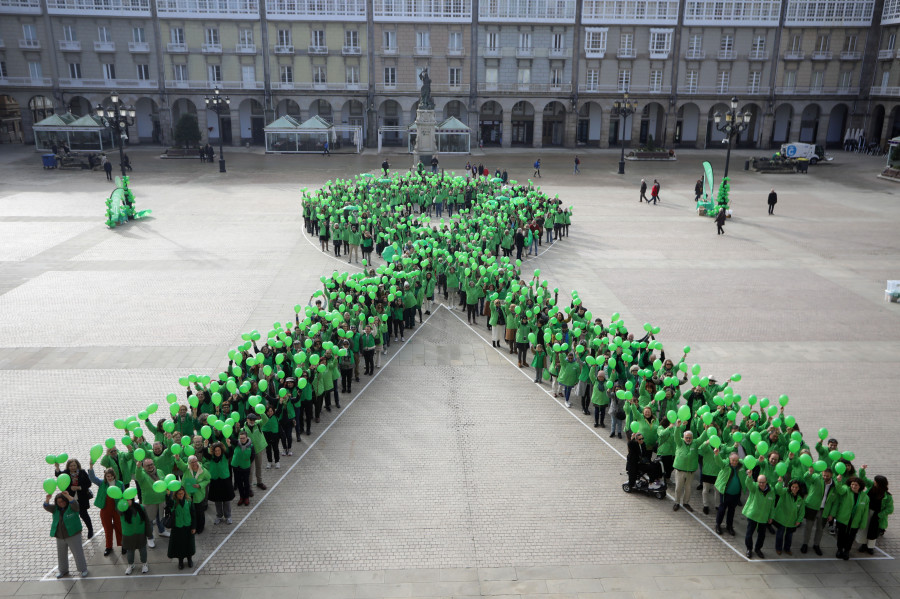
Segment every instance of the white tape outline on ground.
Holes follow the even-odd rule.
[[[844,561],[837,558],[768,558],[762,559],[756,558],[750,559],[741,551],[719,535],[694,513],[684,510],[690,516],[719,540],[744,560],[750,562],[788,562],[811,561]],[[620,457],[626,459],[624,455],[591,427],[573,411],[565,407],[564,402],[554,396],[542,383],[540,389],[577,421]],[[885,552],[878,546],[874,548],[881,553],[881,557],[860,557],[854,558],[855,561],[872,560],[894,560],[893,556]],[[487,344],[488,340],[482,335],[480,331],[471,327],[466,323],[452,309],[447,308],[458,320],[471,330]],[[512,365],[512,360],[508,356],[508,352],[503,352],[501,348],[491,347]],[[531,380],[530,374],[525,370],[518,368],[516,369]],[[673,501],[675,497],[667,492],[667,497]]]

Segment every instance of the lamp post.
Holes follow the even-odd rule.
[[[625,144],[624,134],[625,130],[625,123],[626,119],[637,111],[637,102],[629,99],[627,92],[624,92],[624,100],[616,100],[611,111],[611,115],[619,118],[622,125],[621,154],[618,166],[618,174],[625,174],[625,158],[624,154]]]
[[[97,116],[101,119],[104,126],[113,130],[118,145],[121,171],[122,177],[126,176],[126,170],[124,158],[124,142],[128,139],[127,128],[135,124],[136,112],[134,106],[126,106],[121,100],[117,92],[113,91],[110,97],[112,105],[108,107],[97,105],[95,112]]]
[[[730,110],[723,115],[717,111],[714,115],[715,126],[718,131],[723,132],[727,139],[728,144],[723,178],[728,177],[729,164],[733,138],[739,135],[749,127],[752,115],[749,110],[742,115],[738,110],[738,99],[734,96],[731,100],[731,105]]]
[[[223,149],[223,135],[221,117],[221,113],[229,109],[231,99],[227,96],[221,96],[219,88],[214,88],[214,93],[212,96],[206,95],[205,102],[207,109],[213,110],[217,116],[217,123],[219,131],[219,171],[223,173],[226,171]]]

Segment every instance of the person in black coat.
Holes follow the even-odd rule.
[[[72,480],[67,490],[75,495],[79,508],[79,513],[80,517],[87,529],[87,538],[91,539],[94,535],[92,522],[88,511],[91,504],[90,499],[94,496],[90,490],[91,481],[87,472],[82,469],[79,461],[73,458],[66,461],[65,471],[60,470],[59,463],[55,467],[55,476],[58,477],[64,473],[68,474]]]
[[[717,226],[717,235],[724,235],[724,230],[723,226],[726,220],[726,211],[724,207],[722,207],[715,218],[715,222]]]
[[[777,195],[773,187],[768,196],[768,214],[770,215],[774,214],[774,207],[777,202]]]
[[[516,248],[517,260],[519,260],[522,258],[523,248],[524,250],[525,237],[522,229],[518,228],[515,234],[514,240]]]
[[[628,474],[628,481],[629,487],[634,487],[637,479],[645,473],[649,475],[652,483],[661,479],[662,473],[660,465],[651,461],[652,453],[645,445],[642,433],[638,432],[633,434],[627,444],[628,452],[626,459],[626,471]]]

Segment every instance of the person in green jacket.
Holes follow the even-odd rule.
[[[773,519],[777,527],[775,542],[776,554],[781,555],[783,551],[788,555],[792,555],[791,548],[793,533],[800,524],[805,514],[805,499],[807,492],[804,484],[799,480],[793,480],[785,487],[783,478],[779,477],[775,487],[775,491],[778,498],[773,515]]]
[[[56,577],[61,578],[69,574],[68,559],[68,553],[71,551],[77,567],[83,578],[89,575],[82,543],[82,526],[80,516],[80,510],[77,500],[65,490],[56,495],[56,499],[51,504],[52,494],[47,494],[42,507],[53,515],[50,534],[56,541],[58,561],[58,571]]]
[[[580,363],[576,361],[574,352],[569,352],[564,359],[560,359],[560,370],[558,378],[560,384],[563,388],[567,408],[571,406],[570,399],[570,395],[573,387],[577,384],[580,371]]]
[[[594,412],[594,428],[605,428],[606,407],[611,402],[606,387],[606,374],[603,370],[598,368],[591,389],[591,402]]]
[[[351,225],[347,234],[347,245],[348,245],[346,253],[348,257],[348,263],[351,263],[354,259],[359,263],[359,247],[362,240],[362,236],[357,225]]]
[[[182,482],[190,500],[194,505],[194,517],[193,528],[197,534],[201,534],[205,528],[205,512],[207,504],[207,488],[211,479],[210,473],[202,465],[196,454],[187,458],[186,462],[179,459],[175,462],[184,474]]]
[[[170,497],[170,508],[174,517],[174,524],[167,550],[167,558],[172,559],[177,558],[179,571],[184,569],[184,560],[187,560],[188,567],[193,567],[192,557],[195,553],[195,538],[196,530],[194,526],[195,519],[194,514],[194,505],[189,498],[185,488],[181,487]]]
[[[859,547],[859,551],[873,555],[876,544],[878,538],[883,535],[888,523],[888,516],[894,512],[894,506],[892,496],[888,491],[888,479],[881,475],[874,476],[874,481],[865,478],[864,472],[867,466],[863,465],[860,477],[868,489],[869,507],[869,523],[866,534],[867,541]]]
[[[231,464],[234,475],[234,481],[240,496],[237,505],[250,506],[250,469],[256,454],[253,444],[246,430],[242,429],[237,444],[233,449]]]
[[[149,457],[136,463],[135,480],[141,490],[141,503],[145,510],[150,521],[156,523],[160,536],[169,538],[170,534],[166,529],[163,522],[165,498],[165,492],[157,492],[153,487],[153,483],[161,479],[156,469],[154,460]],[[151,532],[148,536],[147,543],[151,549],[155,547],[155,542],[151,527]]]
[[[726,458],[720,457],[720,451],[717,447],[714,451],[714,459],[719,461],[720,465],[715,484],[715,488],[720,494],[720,501],[716,515],[716,524],[715,529],[717,534],[722,534],[721,522],[726,521],[726,530],[733,536],[737,536],[733,526],[735,509],[739,505],[742,492],[746,486],[746,476],[743,467],[740,463],[738,454],[734,451]]]
[[[114,533],[118,546],[122,547],[122,533],[119,512],[116,507],[116,501],[107,496],[107,490],[112,486],[117,486],[121,491],[125,489],[124,483],[116,479],[115,471],[111,468],[107,468],[102,479],[96,476],[94,469],[95,464],[91,463],[90,467],[87,471],[93,483],[97,485],[98,489],[94,503],[94,506],[100,509],[100,518],[105,532],[106,546],[103,557],[110,555],[113,551],[113,539]]]
[[[264,452],[263,451],[267,445],[263,430],[269,419],[265,413],[260,415],[255,413],[251,413],[245,422],[244,428],[252,442],[255,450],[255,454],[253,464],[257,489],[266,490],[267,486],[262,482],[262,464]],[[330,381],[330,377],[326,377]]]
[[[142,505],[135,503],[133,499],[128,499],[127,508],[122,511],[121,518],[123,537],[123,547],[126,551],[127,566],[125,571],[125,575],[130,575],[134,567],[135,552],[139,552],[142,565],[141,573],[147,573],[149,569],[147,555],[148,540],[152,535],[152,524]]]
[[[855,476],[848,477],[846,483],[839,474],[835,479],[835,492],[840,498],[833,503],[829,515],[829,521],[834,520],[837,528],[837,548],[836,557],[840,559],[849,560],[851,547],[859,529],[867,527],[869,514],[869,502],[867,490],[862,480]]]
[[[809,467],[808,472],[803,475],[803,480],[807,487],[808,492],[806,497],[805,516],[806,523],[804,527],[803,542],[800,553],[806,554],[808,550],[808,544],[814,528],[816,534],[813,538],[813,550],[818,555],[822,555],[820,544],[830,507],[837,495],[834,491],[835,486],[832,476],[832,471],[827,469],[820,473],[816,473],[813,467]]]
[[[687,422],[683,423],[679,420],[673,425],[669,425],[675,427],[674,435],[675,445],[675,458],[673,464],[676,480],[675,503],[672,511],[677,511],[682,505],[690,512],[694,512],[689,503],[692,491],[691,482],[694,473],[698,468],[698,454],[700,446],[707,436],[705,431],[695,442],[693,433],[689,430],[685,430],[688,424]]]
[[[765,558],[762,549],[764,543],[767,527],[772,521],[774,510],[776,495],[773,488],[769,485],[765,475],[760,475],[754,478],[752,470],[747,469],[747,481],[748,497],[742,512],[747,519],[747,529],[745,537],[745,544],[747,548],[747,557],[751,559],[754,553],[761,559]],[[759,532],[754,549],[753,538],[754,532]]]

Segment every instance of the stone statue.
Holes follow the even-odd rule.
[[[434,103],[431,94],[431,80],[427,68],[420,73],[419,78],[422,82],[422,88],[421,86],[419,109],[434,110]]]

